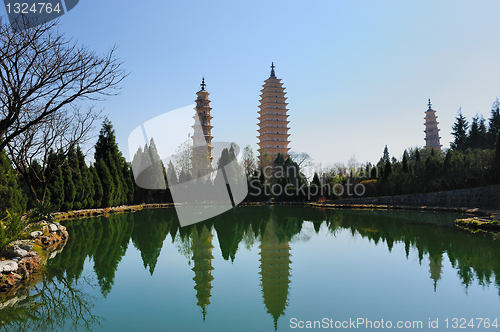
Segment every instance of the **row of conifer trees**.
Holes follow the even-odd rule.
[[[135,185],[132,171],[130,165],[123,156],[118,147],[113,126],[109,120],[105,118],[95,147],[94,162],[88,166],[84,154],[79,146],[72,149],[66,155],[59,151],[50,151],[43,167],[39,161],[34,161],[30,166],[28,178],[24,178],[16,173],[8,157],[4,151],[0,151],[0,213],[7,211],[18,213],[34,208],[41,202],[50,203],[52,210],[57,211],[63,211],[118,206],[126,204],[159,203],[171,201],[168,189],[162,190],[148,190],[140,188]]]

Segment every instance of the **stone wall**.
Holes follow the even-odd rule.
[[[467,189],[455,190],[431,193],[394,196],[389,197],[361,198],[345,199],[334,201],[328,203],[335,204],[359,204],[390,205],[413,206],[448,207],[454,207],[475,208],[500,210],[500,185],[491,186]]]

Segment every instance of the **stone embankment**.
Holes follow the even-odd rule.
[[[38,281],[40,268],[50,259],[54,258],[58,252],[61,252],[69,236],[65,226],[63,226],[56,222],[52,223],[42,221],[34,225],[41,227],[41,230],[31,232],[28,240],[19,240],[13,243],[0,253],[0,295],[5,296],[12,295],[21,287],[25,284]]]
[[[160,204],[147,204],[126,206],[122,206],[106,208],[91,209],[68,211],[70,212],[62,212],[54,213],[54,217],[58,219],[65,219],[84,218],[102,216],[106,216],[111,214],[133,212],[139,211],[143,209],[164,208],[170,207],[174,207],[176,205],[172,203],[162,203]]]

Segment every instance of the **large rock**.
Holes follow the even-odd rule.
[[[43,232],[41,231],[34,231],[30,233],[30,237],[33,238],[37,238],[43,235]]]
[[[10,273],[18,270],[18,265],[16,262],[9,260],[5,261],[0,261],[0,272],[5,273]]]
[[[24,243],[23,243],[19,244],[19,246],[20,248],[25,250],[28,251],[32,250],[33,249],[33,245]]]
[[[28,250],[21,248],[20,245],[15,245],[13,246],[8,248],[4,250],[3,254],[7,257],[24,257],[28,254]]]
[[[55,224],[50,224],[49,227],[49,231],[52,232],[56,232],[58,230],[58,226]]]

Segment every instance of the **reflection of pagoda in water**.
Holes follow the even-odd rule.
[[[261,237],[260,253],[261,283],[264,302],[268,313],[273,316],[275,330],[277,330],[277,323],[280,316],[284,315],[285,309],[288,304],[287,298],[290,280],[290,252],[289,239],[284,236],[280,239],[278,235],[280,231],[277,223],[272,216],[265,228],[265,230]]]
[[[442,259],[442,254],[438,254],[440,255],[432,256],[430,254],[429,258],[430,278],[434,280],[434,291],[436,291],[437,283],[441,278],[442,270],[442,263],[443,257]]]
[[[212,261],[213,257],[212,252],[213,247],[212,242],[213,235],[211,231],[204,225],[202,230],[199,234],[197,226],[194,229],[191,237],[192,241],[192,246],[194,266],[192,270],[195,274],[194,278],[196,294],[198,301],[197,305],[201,307],[204,321],[206,316],[206,307],[210,304],[211,288],[211,281],[214,279],[210,272],[214,269],[212,266]]]

